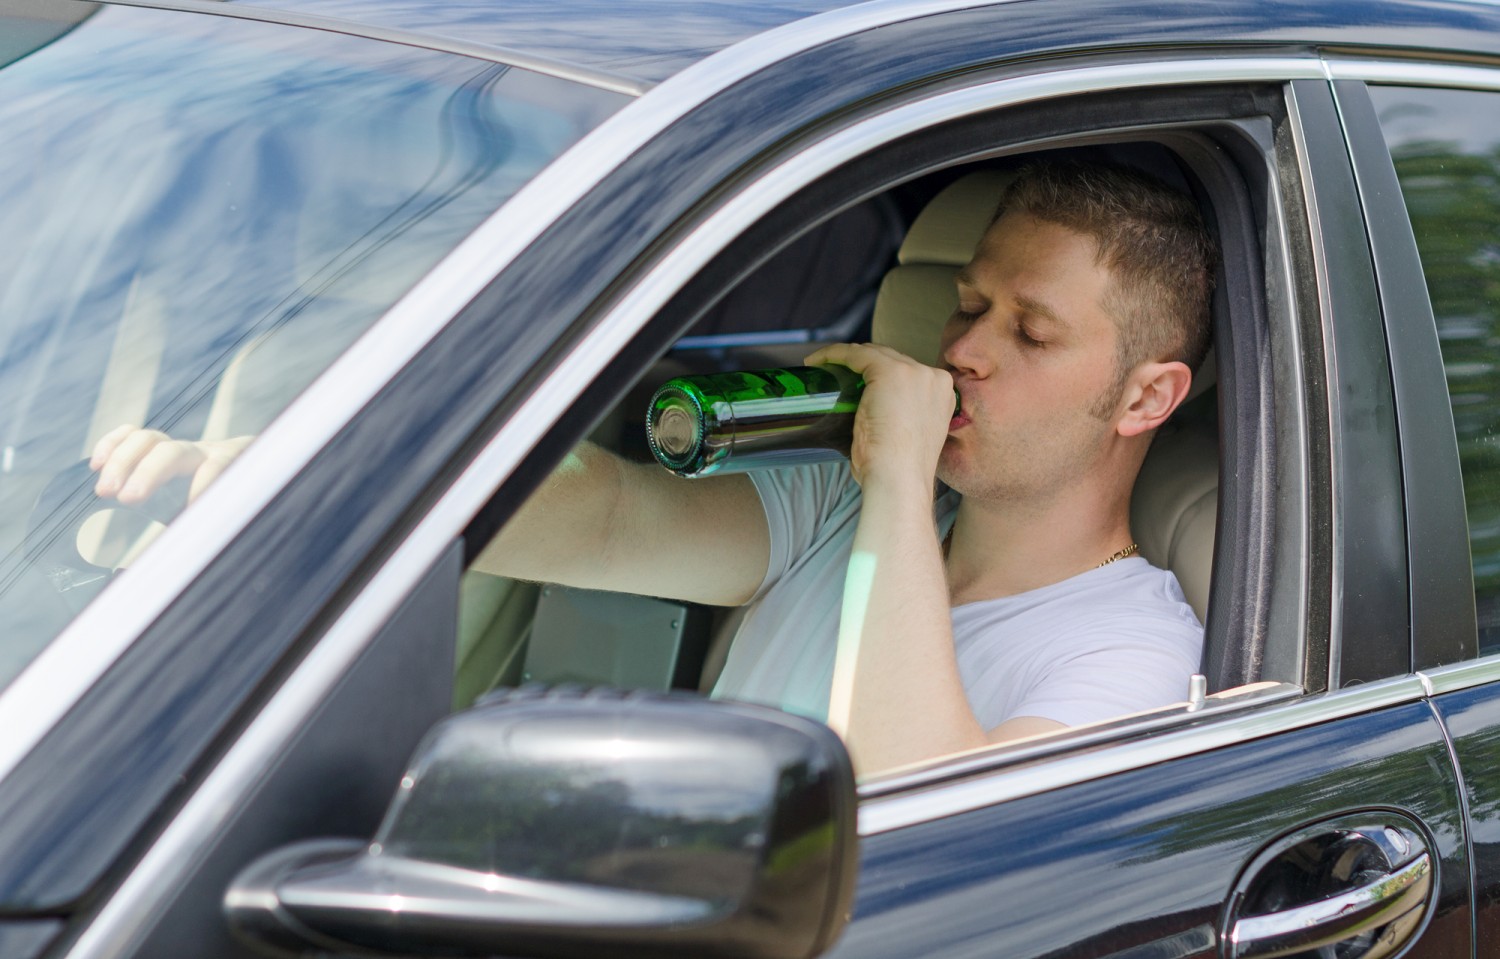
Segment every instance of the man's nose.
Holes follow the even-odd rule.
[[[977,323],[970,323],[957,330],[950,330],[944,337],[944,343],[939,355],[944,366],[957,375],[983,376],[989,365],[982,343],[982,335],[976,331]]]

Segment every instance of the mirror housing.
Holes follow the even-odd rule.
[[[763,707],[679,695],[526,689],[502,692],[436,725],[423,740],[373,842],[312,839],[264,855],[240,873],[224,897],[230,926],[247,942],[273,955],[329,954],[481,956],[523,955],[549,959],[716,956],[728,959],[807,959],[831,947],[848,919],[857,869],[856,794],[851,763],[838,735],[819,723]]]

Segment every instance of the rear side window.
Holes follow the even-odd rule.
[[[1480,647],[1488,653],[1500,647],[1500,92],[1371,86],[1370,91],[1393,159],[1415,236],[1437,326],[1459,445],[1475,584]]]

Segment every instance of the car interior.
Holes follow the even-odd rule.
[[[800,365],[819,342],[871,340],[894,347],[926,363],[936,363],[939,331],[958,301],[952,275],[968,261],[1015,169],[1037,155],[1033,152],[945,169],[887,190],[846,209],[796,238],[719,298],[591,431],[590,439],[632,460],[649,461],[643,421],[648,399],[660,382],[684,374]],[[675,601],[514,582],[470,569],[462,586],[454,706],[463,707],[493,688],[533,682],[711,691],[738,620],[738,610],[698,608]],[[1131,513],[1133,531],[1147,560],[1174,573],[1201,621],[1208,622],[1219,504],[1219,410],[1215,354],[1213,349],[1195,378],[1189,398],[1157,436],[1136,484]],[[1126,142],[1049,151],[1053,155],[1089,154],[1140,168],[1199,197],[1212,229],[1219,223],[1190,167],[1161,143]],[[1211,695],[1286,676],[1228,675],[1221,668],[1206,684]],[[1227,297],[1215,300],[1215,324],[1224,326]],[[1217,660],[1206,651],[1205,674]]]

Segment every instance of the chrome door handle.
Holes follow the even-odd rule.
[[[1369,883],[1332,897],[1291,909],[1238,919],[1230,933],[1230,955],[1236,959],[1267,959],[1299,953],[1352,938],[1372,929],[1410,917],[1405,927],[1414,928],[1428,899],[1432,883],[1432,866],[1429,854],[1424,852],[1403,866]],[[1393,953],[1393,949],[1373,949],[1365,955],[1372,957]],[[1406,935],[1391,936],[1392,947],[1405,944]]]

